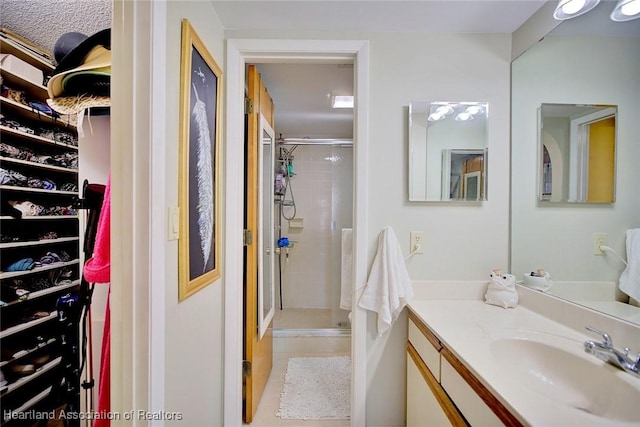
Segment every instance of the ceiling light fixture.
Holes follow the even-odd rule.
[[[331,108],[354,108],[354,96],[350,95],[351,96],[343,95],[331,95]]]
[[[640,18],[640,0],[619,0],[616,6],[609,17],[614,21],[618,22],[622,22]]]
[[[567,20],[581,15],[590,11],[599,4],[600,0],[560,0],[555,10],[553,15],[556,20]]]

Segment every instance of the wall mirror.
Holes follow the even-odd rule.
[[[421,101],[411,103],[409,107],[409,201],[480,201],[487,200],[487,163],[488,141],[487,134],[488,102]]]
[[[555,104],[543,103],[539,109],[538,131],[539,139],[538,185],[540,202],[612,203],[615,201],[615,183],[616,123],[617,107],[612,105],[593,105]]]
[[[640,169],[637,164],[640,154],[638,139],[640,132],[640,86],[636,83],[640,72],[640,19],[623,23],[612,22],[608,17],[616,2],[602,2],[589,13],[563,22],[512,62],[511,137],[511,219],[510,272],[523,282],[523,274],[542,269],[549,273],[553,284],[548,293],[640,325],[640,306],[619,289],[619,278],[627,266],[612,252],[596,253],[594,243],[596,235],[604,234],[607,246],[626,259],[626,231],[640,227],[640,190]],[[555,109],[582,107],[589,109],[567,113],[566,117],[579,116],[591,111],[591,104],[607,114],[615,107],[615,203],[569,203],[569,188],[564,189],[566,203],[540,202],[544,154],[540,143],[539,122],[542,116],[560,115]],[[556,185],[557,166],[552,162],[550,186]],[[562,159],[563,177],[571,168],[570,159]],[[547,189],[549,199],[557,193]],[[543,127],[553,136],[548,124]],[[570,183],[567,177],[563,185]]]

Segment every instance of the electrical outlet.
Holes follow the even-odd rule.
[[[600,246],[606,246],[607,244],[607,234],[605,233],[594,233],[593,236],[593,254],[596,255],[604,255],[605,253],[600,248]]]
[[[423,254],[423,248],[424,232],[422,231],[410,231],[410,253]]]

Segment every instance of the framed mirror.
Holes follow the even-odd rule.
[[[261,340],[275,313],[275,294],[274,255],[275,243],[274,220],[274,171],[275,133],[265,118],[261,114],[259,131],[260,135],[258,170],[258,181],[260,197],[258,203],[258,270],[258,331]]]
[[[487,134],[488,102],[421,101],[411,103],[409,107],[409,201],[480,201],[487,200],[487,163],[488,141]]]
[[[539,109],[538,132],[539,137],[538,186],[538,200],[545,202],[597,203],[611,203],[615,202],[616,130],[617,106],[606,105],[551,104],[543,103]]]

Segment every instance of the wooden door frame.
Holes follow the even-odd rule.
[[[367,271],[367,226],[368,222],[367,205],[368,181],[369,77],[369,42],[362,40],[302,40],[228,39],[227,44],[226,61],[226,118],[225,185],[226,199],[225,262],[224,323],[225,327],[224,346],[224,426],[242,425],[242,393],[243,293],[242,289],[243,271],[243,251],[242,240],[243,218],[243,180],[238,178],[238,171],[244,170],[244,119],[245,63],[286,62],[353,62],[355,71],[354,148],[353,228],[354,232],[353,283],[365,283]],[[355,304],[362,289],[353,298],[351,338],[352,371],[351,384],[351,426],[356,427],[365,427],[366,403],[366,312]]]

